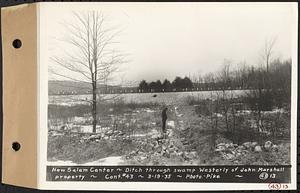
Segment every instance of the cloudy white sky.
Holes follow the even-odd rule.
[[[68,34],[63,26],[64,22],[75,22],[71,11],[83,11],[94,10],[101,11],[108,16],[112,24],[120,26],[122,32],[118,39],[120,43],[118,48],[129,54],[130,61],[123,67],[126,81],[139,82],[142,78],[149,81],[166,78],[173,80],[175,76],[193,75],[201,72],[203,74],[218,70],[225,59],[231,59],[235,65],[243,60],[249,65],[259,65],[259,55],[264,45],[265,39],[276,37],[276,43],[274,49],[274,56],[286,59],[292,57],[293,42],[296,42],[295,36],[297,28],[295,24],[297,19],[296,4],[286,3],[165,3],[63,3],[58,5],[54,3],[49,3],[42,7],[45,13],[41,22],[47,33],[48,57],[62,53],[61,49],[65,49],[58,39]]]

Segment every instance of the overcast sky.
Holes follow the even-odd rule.
[[[296,4],[280,3],[245,3],[241,4],[233,3],[66,3],[57,5],[50,3],[43,7],[46,14],[43,20],[45,29],[48,33],[48,56],[58,55],[62,53],[61,49],[67,49],[58,39],[66,35],[66,31],[63,22],[74,22],[72,11],[98,10],[107,15],[111,24],[120,26],[122,33],[118,38],[119,44],[118,48],[129,54],[130,62],[123,66],[125,80],[131,82],[137,82],[143,79],[150,81],[167,78],[172,80],[177,76],[193,75],[201,72],[203,74],[218,70],[225,59],[231,59],[235,65],[240,62],[246,61],[248,65],[258,65],[259,59],[259,54],[263,47],[266,39],[276,37],[276,43],[274,49],[274,56],[284,59],[290,58],[292,54],[292,44],[296,29]]]

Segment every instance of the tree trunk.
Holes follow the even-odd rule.
[[[218,128],[218,114],[219,110],[218,112],[219,108],[219,97],[217,97],[216,103],[216,107],[215,112],[216,110],[215,123],[215,127],[213,127],[212,139],[213,147],[215,150],[216,144],[216,136]]]
[[[228,117],[228,108],[227,104],[228,105],[226,100],[225,97],[225,87],[223,90],[223,99],[222,97],[223,107],[225,119],[226,128],[227,134],[230,134],[229,128]]]
[[[97,104],[96,95],[97,94],[96,91],[97,89],[96,84],[97,83],[93,82],[93,90],[92,95],[93,93],[92,109],[93,126],[93,133],[96,133],[97,117],[97,107],[96,102]]]
[[[259,94],[258,109],[258,118],[257,122],[258,136],[258,140],[260,144],[261,140],[261,128],[262,130],[261,123],[261,114],[262,108],[261,110],[262,104],[262,90],[263,89],[259,88]]]
[[[233,134],[231,132],[233,131],[229,131],[229,127],[228,116],[227,111],[226,109],[224,113],[225,117],[226,130],[228,134]]]
[[[235,131],[236,129],[236,122],[235,118],[236,120],[235,113],[235,108],[233,104],[232,106],[232,114],[233,118],[232,131],[232,135],[234,139],[234,141],[233,139],[234,143],[238,143],[239,141],[237,138],[239,137],[240,133]]]

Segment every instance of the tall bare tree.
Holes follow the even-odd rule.
[[[271,85],[270,74],[271,73],[269,67],[271,62],[274,46],[276,41],[275,37],[270,39],[265,39],[265,43],[260,55],[262,60],[260,69],[259,67],[254,74],[253,81],[253,85],[255,89],[251,90],[248,95],[250,100],[250,105],[252,102],[252,108],[256,115],[256,123],[257,127],[258,139],[260,142],[261,138],[261,133],[264,129],[263,120],[263,116],[262,111],[267,110],[271,110],[272,106],[272,101],[274,97],[270,86]]]
[[[274,46],[276,42],[276,38],[265,39],[265,44],[262,51],[261,56],[264,64],[265,64],[267,74],[269,71],[269,67],[271,60],[271,59],[273,52]]]
[[[112,27],[107,24],[106,17],[100,12],[92,11],[90,12],[78,13],[74,11],[73,15],[76,22],[64,24],[66,28],[66,38],[62,40],[70,46],[70,52],[64,50],[64,55],[60,57],[55,56],[51,58],[55,65],[62,67],[62,70],[56,70],[59,68],[52,68],[51,72],[55,75],[64,79],[74,81],[80,83],[88,83],[90,89],[92,94],[92,99],[86,99],[85,101],[91,103],[91,108],[93,132],[96,132],[97,120],[97,98],[99,101],[99,96],[97,97],[99,91],[99,85],[104,85],[105,89],[108,83],[111,79],[113,74],[118,71],[120,64],[125,62],[125,56],[115,49],[117,43],[116,38],[120,31],[114,26]]]
[[[227,93],[226,91],[230,88],[231,90],[231,77],[230,73],[231,73],[230,69],[232,65],[232,61],[228,59],[224,59],[223,67],[222,68],[219,73],[218,78],[218,80],[220,83],[221,88],[222,92],[222,98],[221,96],[222,104],[222,108],[225,119],[226,126],[226,130],[229,134],[229,126],[228,115],[229,109],[231,104],[229,103],[232,101],[228,100]]]

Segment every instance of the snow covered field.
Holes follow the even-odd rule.
[[[193,92],[177,92],[155,93],[138,93],[116,94],[109,94],[103,95],[105,100],[105,97],[110,98],[115,97],[121,99],[126,103],[161,103],[169,105],[175,104],[184,100],[188,97],[194,97],[197,99],[205,99],[213,97],[214,98],[217,94],[221,94],[222,91],[197,91]],[[69,105],[69,106],[81,104],[87,104],[86,100],[91,100],[92,95],[51,95],[48,100],[49,104],[64,105]],[[242,95],[247,91],[243,90],[234,90],[230,91],[226,91],[233,94],[233,96],[238,96]],[[152,96],[156,95],[156,97]]]

